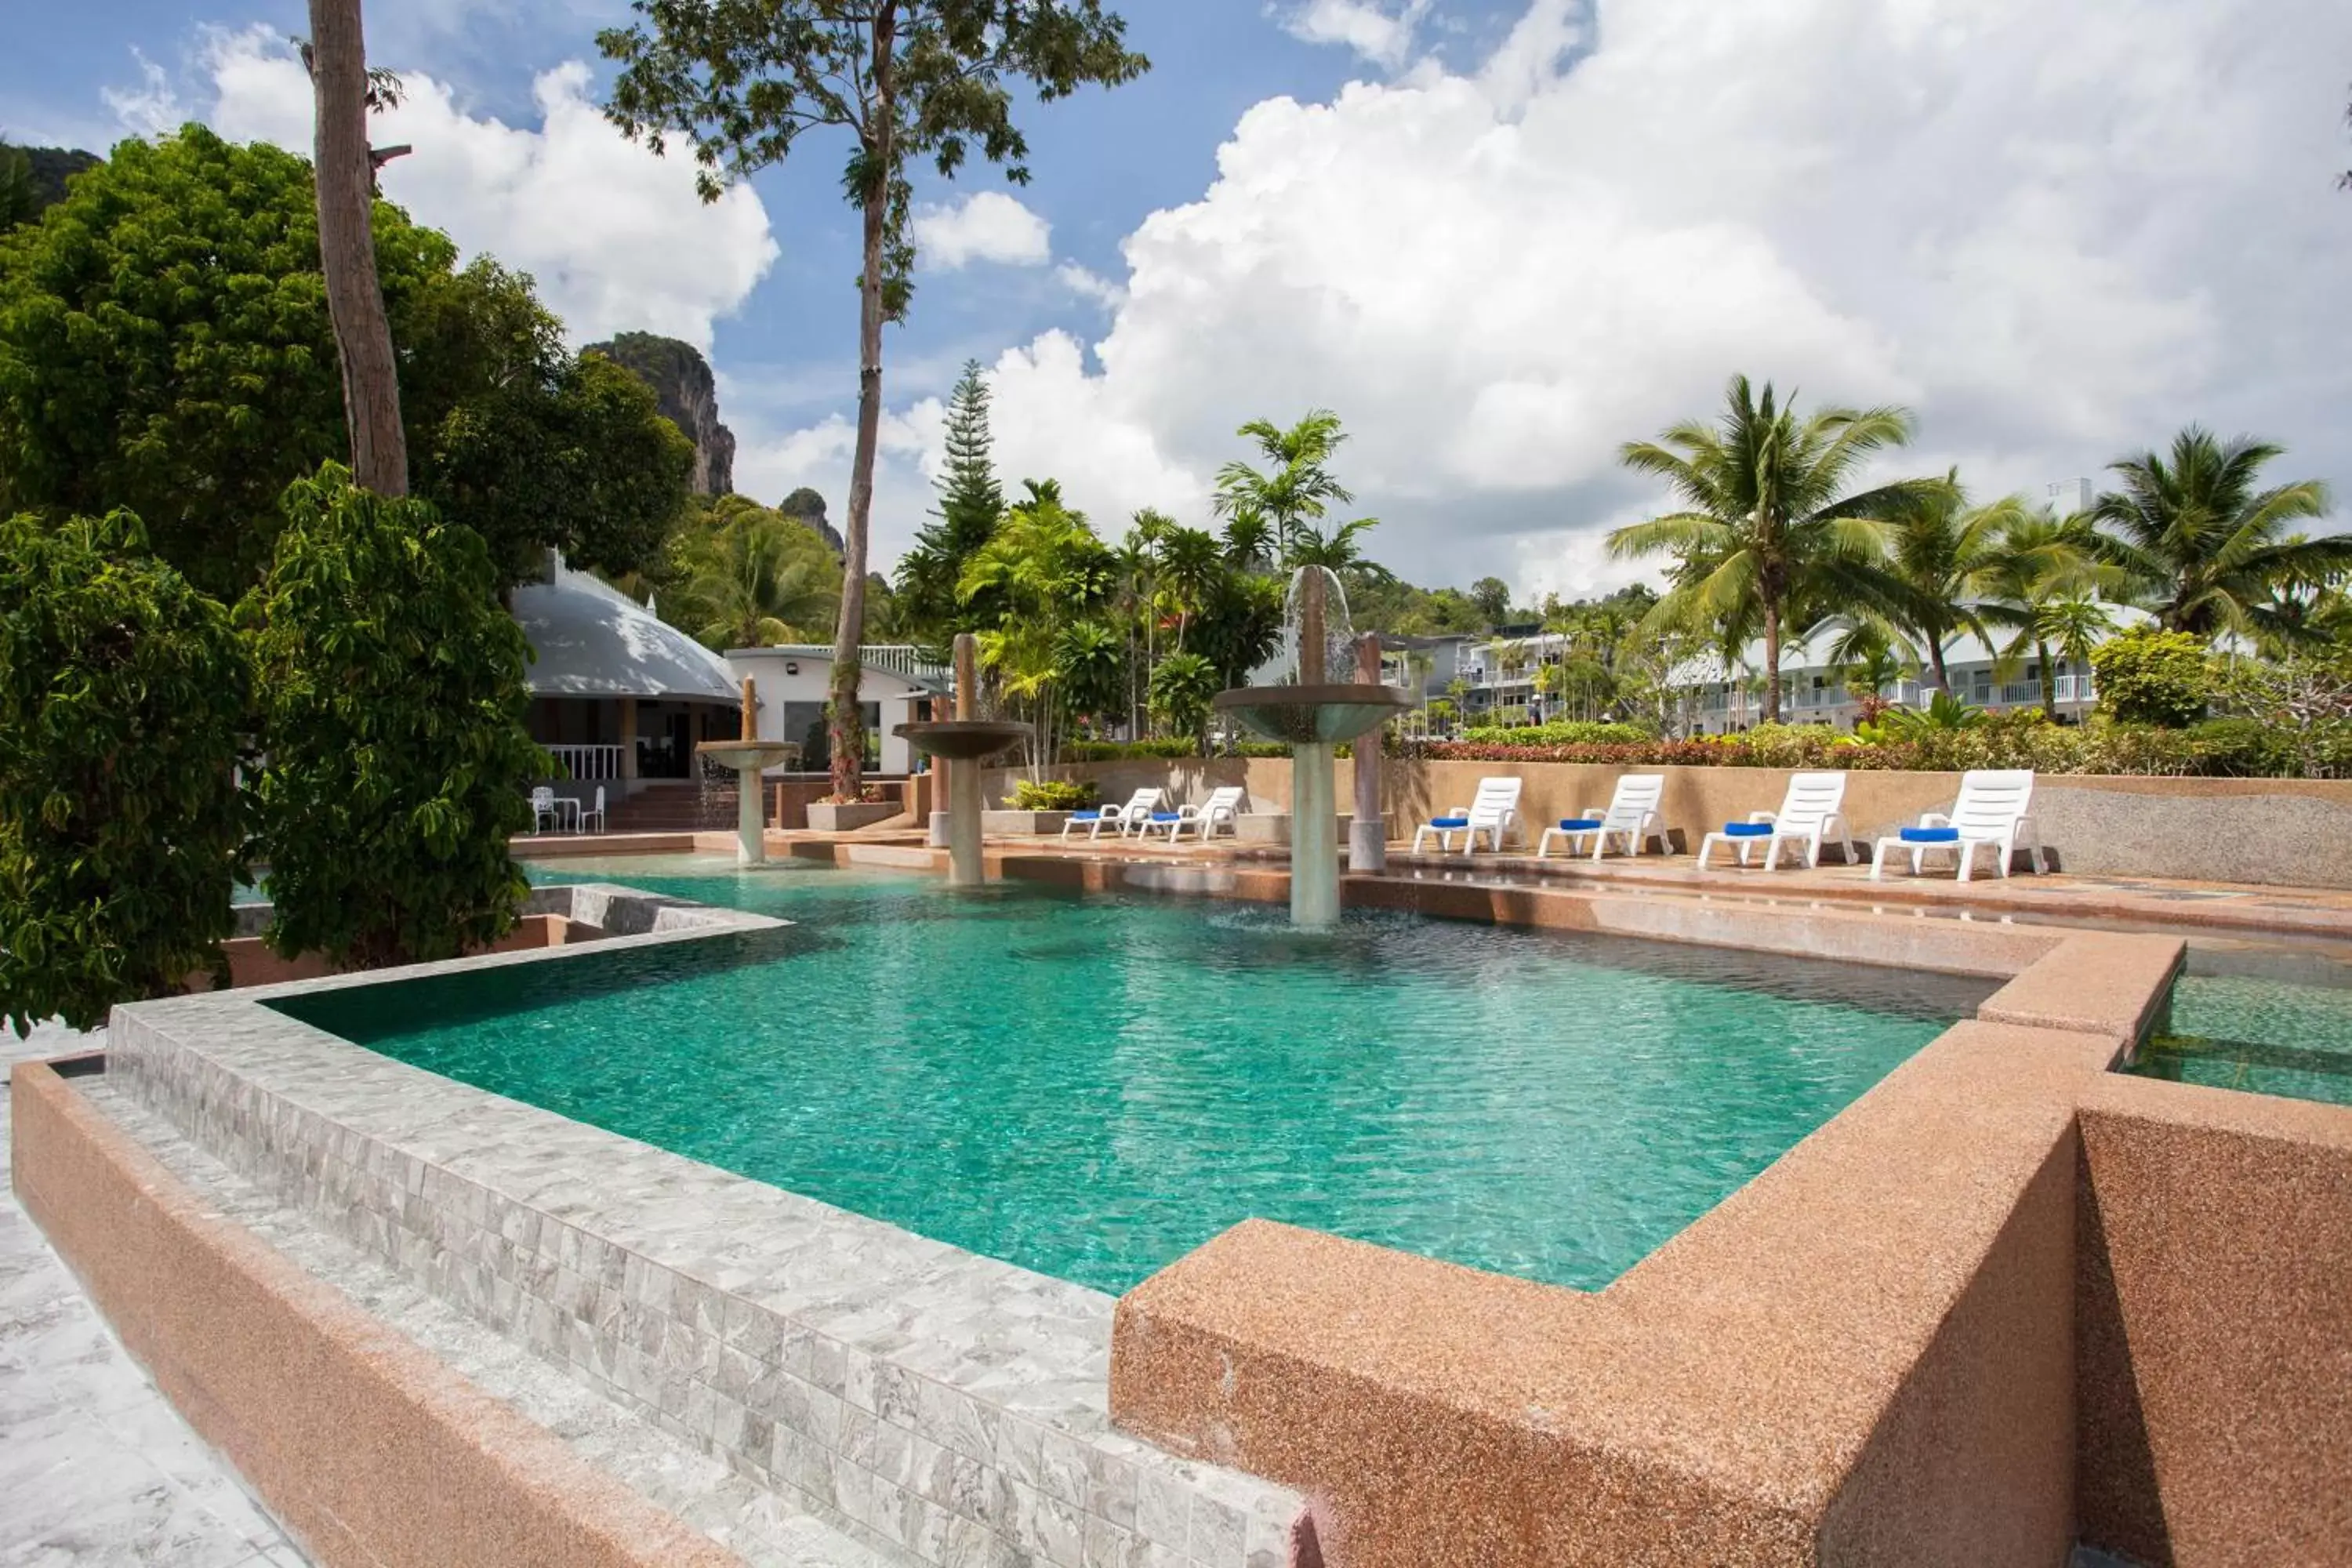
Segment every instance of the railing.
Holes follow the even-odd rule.
[[[922,681],[944,683],[951,679],[951,671],[947,666],[926,659],[917,645],[860,645],[859,660],[861,667]],[[831,659],[834,648],[829,645],[785,645],[759,651],[790,654],[807,658]]]
[[[1998,689],[1996,700],[2004,705],[2039,705],[2042,696],[2042,689],[2038,681],[2004,683]]]
[[[622,747],[616,744],[561,744],[543,747],[554,759],[566,776],[573,780],[597,780],[616,779],[621,776]]]
[[[2075,702],[2087,703],[2095,700],[2096,693],[2094,678],[2087,674],[2061,674],[2055,679],[2056,699],[2061,703]]]

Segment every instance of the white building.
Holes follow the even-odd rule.
[[[1695,660],[1675,671],[1675,684],[1683,692],[1685,728],[1692,733],[1725,733],[1746,730],[1763,720],[1765,689],[1759,675],[1764,654],[1759,641],[1745,651],[1743,669],[1727,673],[1717,659]],[[1810,641],[1785,642],[1782,648],[1780,719],[1785,723],[1827,724],[1850,731],[1861,712],[1860,697],[1850,688],[1848,668],[1832,664],[1827,656],[1834,634],[1822,633]],[[1977,637],[1963,635],[1947,648],[1946,661],[1952,694],[1970,705],[1996,712],[2042,706],[2044,696],[2040,661],[2029,654],[2008,672],[1998,671],[1996,653]],[[2077,721],[2096,706],[2095,686],[2087,665],[2059,660],[2053,673],[2058,715]],[[1906,707],[1923,706],[1934,695],[1926,670],[1916,676],[1888,681],[1876,689],[1879,698]]]
[[[792,742],[803,747],[801,767],[812,768],[825,752],[824,716],[834,668],[831,645],[788,645],[730,649],[724,661],[735,681],[749,678],[754,685],[758,737]],[[864,645],[860,650],[860,697],[868,737],[878,737],[879,773],[898,775],[915,771],[919,759],[893,731],[898,724],[931,716],[933,702],[951,695],[951,674],[946,668],[925,660],[918,648],[908,645]]]

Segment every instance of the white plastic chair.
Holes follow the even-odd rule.
[[[1909,853],[1913,876],[1921,874],[1924,857],[1930,852],[1951,851],[1958,856],[1958,880],[1969,881],[1978,849],[1993,848],[2000,876],[2009,877],[2015,850],[2021,845],[2028,848],[2029,865],[2039,873],[2048,866],[2030,810],[2034,774],[2031,770],[1973,770],[1963,774],[1958,797],[1949,813],[1926,813],[1915,828],[1876,840],[1870,879],[1880,880],[1889,849]],[[1906,837],[1904,834],[1924,832],[1936,835],[1932,837]]]
[[[582,831],[588,831],[588,823],[593,819],[595,832],[602,833],[606,830],[606,815],[605,786],[599,784],[594,791],[594,803],[593,808],[581,813],[579,825]]]
[[[1664,828],[1658,810],[1665,780],[1664,775],[1627,774],[1618,779],[1607,808],[1585,808],[1578,817],[1544,830],[1536,856],[1542,859],[1555,837],[1566,841],[1570,856],[1582,853],[1581,840],[1592,839],[1591,859],[1601,859],[1612,837],[1624,839],[1628,855],[1638,856],[1649,834],[1654,829],[1663,839]]]
[[[1487,833],[1496,852],[1502,852],[1506,834],[1523,836],[1520,829],[1517,805],[1523,784],[1517,777],[1489,777],[1481,780],[1472,805],[1455,808],[1417,827],[1412,852],[1419,853],[1425,837],[1433,834],[1439,838],[1440,853],[1451,853],[1451,836],[1457,831],[1465,835],[1464,855],[1475,853],[1480,833]]]
[[[1124,806],[1105,807],[1092,813],[1074,813],[1063,823],[1061,840],[1066,843],[1074,828],[1086,827],[1089,842],[1095,841],[1105,826],[1114,827],[1123,838],[1144,824],[1148,824],[1153,812],[1159,808],[1166,792],[1159,787],[1139,788]]]
[[[534,836],[542,832],[546,824],[551,820],[560,827],[562,824],[562,812],[551,786],[533,786],[530,794],[530,801],[534,816]]]
[[[1143,837],[1162,827],[1168,830],[1171,845],[1180,841],[1188,827],[1193,828],[1202,843],[1213,837],[1220,823],[1238,837],[1234,820],[1245,790],[1241,786],[1222,786],[1213,791],[1202,804],[1180,805],[1174,821],[1154,821],[1149,815],[1136,830]]]
[[[1804,847],[1806,867],[1817,867],[1824,841],[1849,843],[1851,834],[1841,805],[1848,776],[1841,771],[1792,773],[1780,810],[1751,812],[1746,821],[1752,826],[1770,825],[1769,835],[1737,835],[1727,830],[1708,833],[1702,841],[1697,860],[1698,869],[1706,870],[1712,849],[1718,844],[1736,847],[1739,866],[1748,867],[1751,847],[1763,847],[1765,870],[1777,869],[1782,844],[1799,844]]]

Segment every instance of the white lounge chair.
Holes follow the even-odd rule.
[[[605,786],[599,784],[594,791],[594,803],[593,808],[581,814],[580,826],[583,832],[589,830],[588,824],[593,819],[595,832],[602,833],[606,830],[606,815]]]
[[[2048,863],[2029,810],[2035,774],[2030,770],[1973,770],[1963,774],[1958,800],[1948,813],[1927,813],[1915,826],[1877,840],[1870,877],[1880,880],[1889,849],[1910,854],[1912,875],[1921,874],[1923,858],[1929,852],[1953,851],[1958,858],[1958,880],[1969,881],[1978,849],[1992,848],[2000,876],[2009,877],[2015,851],[2021,845],[2028,848],[2029,865],[2040,873]]]
[[[1702,841],[1697,860],[1698,868],[1706,870],[1712,849],[1718,844],[1735,847],[1740,866],[1748,866],[1751,848],[1763,847],[1765,870],[1776,870],[1782,844],[1803,845],[1807,868],[1817,867],[1823,842],[1850,843],[1850,829],[1841,807],[1848,776],[1841,771],[1792,773],[1780,810],[1751,812],[1744,824],[1727,824],[1722,831],[1708,833]]]
[[[1139,788],[1125,805],[1072,813],[1063,825],[1061,839],[1066,843],[1074,829],[1085,827],[1089,842],[1095,841],[1105,827],[1114,828],[1122,838],[1150,821],[1154,811],[1159,809],[1166,793],[1159,787]]]
[[[557,802],[555,793],[551,786],[534,786],[530,793],[530,802],[534,816],[533,835],[542,832],[546,824],[551,820],[560,827],[562,822],[562,812]]]
[[[1424,837],[1433,834],[1439,838],[1440,853],[1451,852],[1451,836],[1457,831],[1465,835],[1464,855],[1474,853],[1481,832],[1488,835],[1495,851],[1500,854],[1507,833],[1522,837],[1517,810],[1523,782],[1517,777],[1491,777],[1481,780],[1472,805],[1454,808],[1417,828],[1412,852],[1420,853]]]
[[[1585,808],[1577,818],[1562,819],[1556,826],[1547,827],[1538,843],[1537,858],[1543,858],[1555,837],[1566,841],[1570,856],[1582,853],[1581,840],[1592,839],[1591,859],[1599,861],[1603,856],[1612,838],[1623,838],[1628,855],[1638,856],[1646,838],[1654,829],[1664,838],[1664,827],[1658,810],[1665,780],[1663,774],[1626,774],[1618,779],[1607,808]]]
[[[1172,821],[1166,813],[1154,813],[1137,830],[1145,837],[1160,828],[1168,830],[1171,845],[1180,841],[1186,828],[1192,828],[1203,843],[1214,836],[1220,824],[1238,836],[1234,821],[1244,793],[1243,786],[1222,786],[1212,791],[1204,802],[1197,805],[1188,804],[1179,806]]]

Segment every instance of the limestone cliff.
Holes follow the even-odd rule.
[[[713,497],[731,493],[735,437],[719,419],[714,377],[708,363],[695,348],[680,341],[642,332],[623,332],[608,342],[589,345],[583,352],[599,353],[632,371],[654,391],[660,411],[693,442],[697,455],[689,483],[696,493]]]

